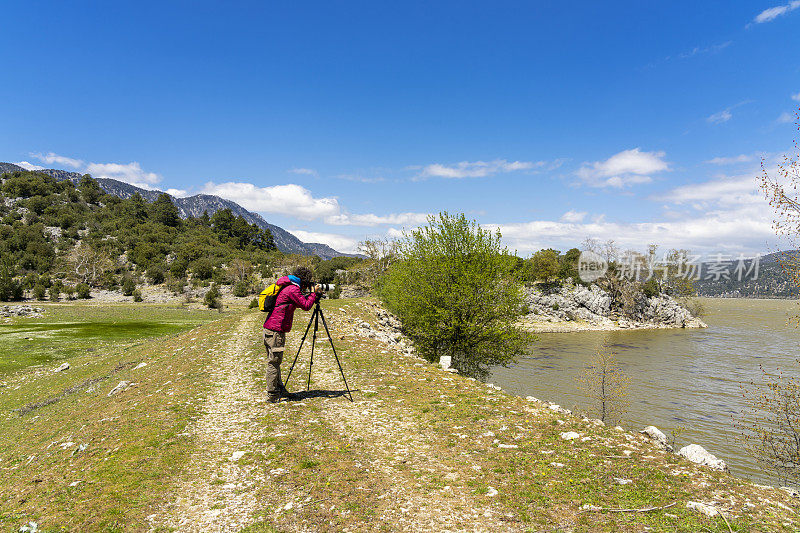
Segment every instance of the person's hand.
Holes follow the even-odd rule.
[[[317,295],[321,295],[324,292],[321,286],[317,284],[317,285],[314,286],[314,291]]]

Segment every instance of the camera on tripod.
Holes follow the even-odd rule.
[[[329,292],[335,290],[335,284],[329,283],[318,283],[311,281],[305,289],[308,291],[312,291],[318,288],[320,292]]]

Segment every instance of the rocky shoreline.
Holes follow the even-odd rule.
[[[648,297],[643,294],[638,295],[632,309],[623,315],[621,309],[622,305],[603,289],[596,285],[588,287],[568,283],[561,287],[546,290],[536,287],[526,288],[525,298],[530,312],[519,320],[520,327],[535,332],[609,331],[639,329],[702,328],[708,327],[702,320],[693,316],[689,310],[672,297],[665,295]]]

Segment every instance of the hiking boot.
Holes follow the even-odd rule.
[[[278,395],[269,395],[268,398],[268,402],[271,403],[279,403],[281,400],[282,396]]]

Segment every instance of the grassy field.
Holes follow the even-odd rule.
[[[180,332],[219,317],[218,312],[206,309],[140,303],[134,304],[100,305],[82,302],[54,304],[38,302],[34,305],[46,308],[44,318],[18,318],[0,325],[0,377],[22,368],[51,363],[92,351],[104,351],[151,338]]]
[[[795,499],[778,489],[755,486],[722,473],[707,470],[661,450],[637,433],[621,432],[443,371],[378,339],[359,334],[361,322],[377,323],[372,302],[363,300],[325,301],[332,332],[355,402],[342,397],[342,380],[323,333],[315,353],[310,390],[299,402],[266,403],[263,378],[264,354],[260,336],[262,314],[241,309],[212,316],[219,319],[177,334],[119,345],[111,341],[104,348],[72,354],[70,371],[53,373],[51,368],[30,368],[10,374],[0,393],[0,530],[15,530],[32,519],[45,531],[243,531],[250,532],[326,531],[797,531]],[[296,329],[288,338],[286,373],[308,316],[298,312]],[[309,355],[302,354],[289,387],[305,389]],[[724,513],[710,518],[686,507],[687,502],[702,502]],[[109,392],[123,380],[132,385],[110,397]],[[580,437],[567,441],[562,434],[572,431]]]

